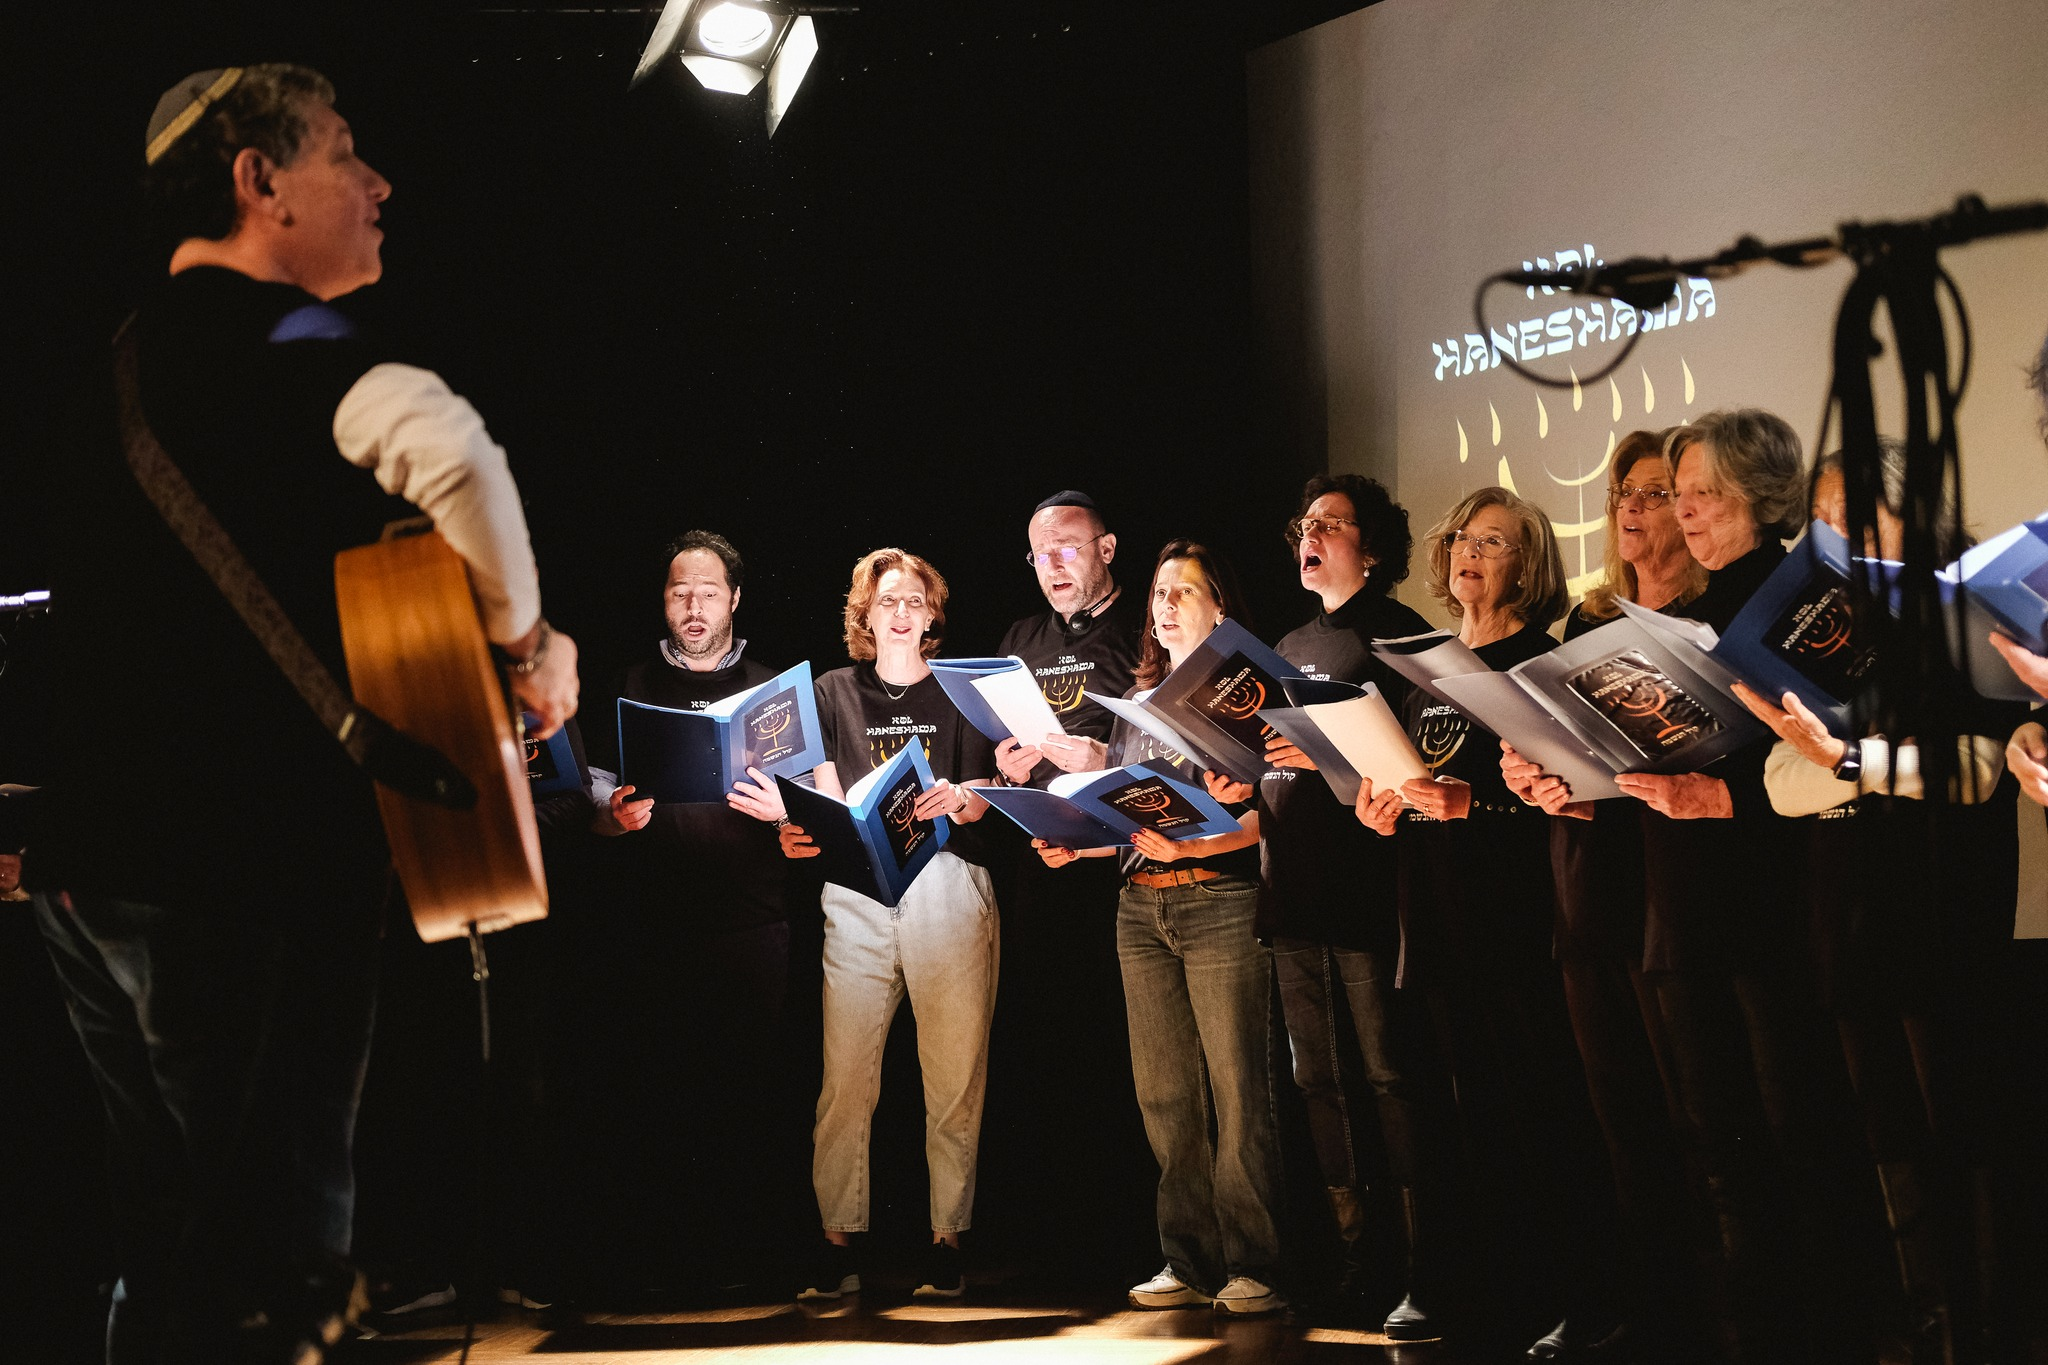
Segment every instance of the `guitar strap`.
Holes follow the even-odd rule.
[[[474,807],[478,792],[469,779],[437,750],[408,737],[349,696],[282,609],[273,594],[155,436],[141,410],[134,315],[129,316],[114,337],[114,371],[121,438],[128,467],[167,526],[190,553],[327,732],[375,780],[409,796],[454,809]]]

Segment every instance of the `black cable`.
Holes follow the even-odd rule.
[[[1538,385],[1561,389],[1571,388],[1574,384],[1585,385],[1595,384],[1618,370],[1640,342],[1643,334],[1639,328],[1630,334],[1624,347],[1607,365],[1591,375],[1560,379],[1546,376],[1526,368],[1515,357],[1504,351],[1497,352],[1500,359],[1512,372]],[[1513,276],[1518,272],[1503,272],[1483,279],[1474,296],[1474,320],[1482,337],[1491,335],[1484,307],[1486,294],[1489,288],[1498,283],[1515,283]]]

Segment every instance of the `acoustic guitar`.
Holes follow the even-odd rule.
[[[465,566],[453,549],[422,520],[389,526],[381,542],[345,551],[336,557],[335,580],[348,677],[355,698],[402,733],[439,751],[474,785],[478,799],[468,809],[453,809],[403,794],[380,782],[375,789],[392,856],[421,939],[433,942],[541,919],[547,915],[547,894],[523,743],[475,607]]]

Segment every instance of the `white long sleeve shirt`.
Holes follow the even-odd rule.
[[[334,413],[333,434],[338,449],[353,464],[372,471],[381,488],[418,506],[466,563],[489,640],[502,644],[517,641],[530,632],[541,616],[538,576],[523,510],[505,452],[492,440],[476,410],[431,370],[385,362],[368,370],[348,391]]]

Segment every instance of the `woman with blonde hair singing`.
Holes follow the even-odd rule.
[[[958,827],[893,908],[831,882],[824,886],[824,1079],[817,1110],[813,1175],[826,1242],[800,1297],[834,1299],[862,1288],[851,1241],[869,1222],[869,1140],[885,1043],[896,1008],[907,997],[915,1014],[926,1107],[932,1238],[917,1295],[956,1298],[964,1292],[958,1241],[971,1222],[990,1028],[998,973],[997,911],[982,843],[971,827],[988,809],[973,791],[996,774],[992,744],[954,708],[927,664],[943,638],[948,587],[938,571],[917,555],[890,547],[859,560],[845,604],[845,637],[853,665],[821,675],[816,684],[820,729],[828,757],[813,773],[818,789],[836,797],[915,738],[923,744],[936,780],[914,803],[918,820],[950,819]],[[804,830],[783,820],[782,850],[796,859],[819,851]]]

